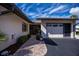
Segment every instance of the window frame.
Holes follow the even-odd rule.
[[[49,26],[52,27],[50,26],[57,27],[63,27],[63,23],[46,23],[46,26],[49,27]]]
[[[28,30],[28,24],[27,24],[23,22],[22,25],[22,32],[27,32]]]

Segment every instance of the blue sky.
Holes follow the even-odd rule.
[[[24,13],[25,13],[30,20],[36,20],[36,18],[44,17],[43,18],[45,17],[50,18],[48,17],[53,18],[69,18],[72,14],[77,15],[79,16],[79,3],[18,3],[16,4],[23,12]]]

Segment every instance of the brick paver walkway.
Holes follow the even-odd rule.
[[[29,39],[19,50],[14,53],[14,56],[42,56],[46,54],[47,53],[47,49],[45,44],[44,41],[39,41],[34,38],[36,37],[33,37]]]

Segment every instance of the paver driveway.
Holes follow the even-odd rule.
[[[79,54],[79,40],[77,39],[44,39],[44,41],[38,41],[34,39],[32,39],[30,40],[23,45],[15,54],[16,55],[22,56],[20,55],[24,56],[23,55],[38,56],[37,55],[41,56],[45,55],[46,56],[78,56]],[[28,54],[29,53],[31,54]]]

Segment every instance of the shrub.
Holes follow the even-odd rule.
[[[32,36],[29,34],[26,36],[29,38]]]
[[[24,43],[27,39],[27,37],[25,36],[20,36],[17,41],[19,43]]]
[[[23,44],[24,43],[28,40],[30,35],[28,34],[29,35],[24,35],[19,37],[17,41],[17,43]]]
[[[0,33],[0,40],[4,40],[6,36],[4,35],[6,34]]]
[[[76,15],[71,15],[70,18],[73,19],[78,19],[78,16]]]

